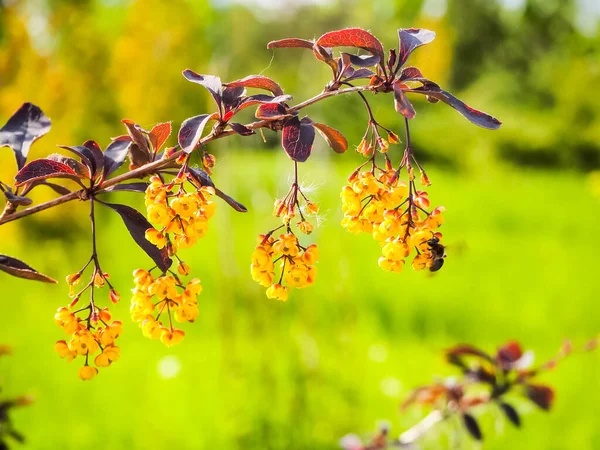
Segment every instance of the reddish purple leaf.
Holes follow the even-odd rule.
[[[246,207],[242,204],[223,192],[217,188],[215,188],[215,194],[223,200],[230,206],[235,210],[238,212],[246,212],[248,211]]]
[[[256,109],[255,117],[262,120],[279,120],[284,118],[288,116],[286,108],[282,105],[278,103],[265,103],[267,104],[262,104]]]
[[[381,61],[377,55],[366,55],[362,56],[346,53],[342,53],[343,56],[347,57],[352,64],[357,67],[371,67],[376,65]]]
[[[205,114],[186,119],[182,124],[178,134],[178,141],[181,148],[185,153],[191,153],[196,147],[200,141],[205,127],[208,122],[217,118],[219,116],[215,113],[211,114]]]
[[[48,133],[51,127],[51,121],[42,111],[39,107],[30,103],[24,103],[9,119],[5,125],[0,130],[0,147],[9,146],[14,152],[16,157],[18,169],[21,169],[25,164],[30,147],[39,138]]]
[[[57,283],[57,281],[37,271],[20,260],[4,255],[0,255],[0,270],[16,277],[48,283]]]
[[[141,153],[146,156],[147,162],[149,162],[151,157],[152,152],[151,145],[147,132],[134,122],[129,119],[123,119],[122,121],[126,127],[129,135]]]
[[[551,407],[554,399],[554,391],[550,387],[542,385],[526,385],[526,394],[528,398],[541,408],[548,411]]]
[[[249,128],[242,124],[238,123],[230,123],[229,125],[233,131],[242,136],[247,136],[255,134],[255,131]]]
[[[400,81],[404,81],[409,79],[418,78],[423,78],[423,75],[419,69],[415,67],[411,66],[402,69],[400,78],[399,79]]]
[[[166,247],[162,249],[158,249],[155,245],[149,242],[145,237],[146,230],[153,227],[142,214],[135,209],[126,205],[101,202],[101,203],[117,212],[121,217],[129,232],[134,240],[148,255],[162,272],[166,272],[173,262],[169,257]]]
[[[104,168],[104,155],[102,150],[100,146],[96,142],[92,140],[87,140],[89,141],[84,142],[83,146],[87,148],[92,153],[93,157],[93,162],[95,167],[94,178],[98,178],[102,175]]]
[[[132,144],[131,139],[127,136],[123,136],[115,139],[108,145],[104,153],[104,176],[107,177],[119,168],[123,163],[126,158]]]
[[[90,172],[88,167],[82,163],[72,158],[59,154],[52,154],[47,157],[47,159],[55,161],[64,164],[68,166],[81,178],[90,179]]]
[[[26,183],[51,178],[68,178],[79,182],[79,177],[75,171],[66,164],[48,159],[39,159],[31,162],[26,165],[19,171],[15,177],[15,186],[20,186]]]
[[[501,126],[502,122],[490,115],[469,106],[448,92],[442,89],[436,84],[428,80],[423,79],[418,81],[425,82],[425,85],[414,89],[407,89],[406,92],[412,92],[426,95],[429,97],[442,101],[455,109],[469,121],[481,127],[489,129],[497,129]]]
[[[319,133],[326,141],[331,148],[337,153],[344,153],[348,148],[348,144],[347,140],[343,134],[337,130],[328,126],[324,124],[318,123],[313,123],[313,125]]]
[[[242,102],[238,105],[237,110],[238,112],[250,106],[267,103],[284,103],[290,101],[293,97],[289,95],[284,95],[273,97],[269,95],[263,94],[257,94],[243,98]]]
[[[312,121],[306,117],[300,120],[295,116],[287,120],[283,128],[282,137],[282,146],[291,159],[298,162],[303,162],[307,160],[311,153],[315,136],[315,132]]]
[[[379,58],[379,62],[384,60],[384,50],[380,41],[370,33],[360,28],[349,28],[347,29],[339,30],[326,33],[319,38],[316,42],[316,44],[326,47],[333,47],[346,46],[360,48],[368,51]]]
[[[408,28],[410,29],[398,29],[399,42],[398,63],[396,71],[405,63],[411,53],[418,47],[429,43],[435,39],[435,32],[423,29]]]
[[[267,49],[280,48],[302,48],[313,49],[313,42],[308,40],[296,38],[288,38],[269,42],[267,45]]]
[[[362,69],[355,70],[349,77],[345,79],[345,81],[349,81],[359,79],[370,78],[375,75],[375,73],[369,69],[361,68]]]
[[[222,199],[229,205],[234,209],[239,212],[247,212],[247,208],[242,204],[238,202],[231,197],[220,190],[215,186],[211,178],[206,171],[196,168],[188,167],[189,172],[196,181],[199,186],[209,186],[215,188],[215,194]]]
[[[413,107],[402,90],[398,82],[393,82],[394,94],[394,103],[396,111],[398,112],[408,119],[413,119],[416,115],[415,111]]]
[[[280,96],[284,93],[279,84],[267,77],[259,75],[251,75],[239,80],[237,80],[224,85],[230,87],[235,87],[256,88],[270,91],[276,96]]]
[[[81,146],[65,146],[59,145],[58,147],[69,151],[77,155],[86,166],[89,170],[90,175],[91,174],[95,173],[95,158],[93,154],[87,147]]]

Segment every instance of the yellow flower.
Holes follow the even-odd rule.
[[[160,339],[163,344],[168,347],[178,344],[184,339],[185,333],[181,330],[177,329],[173,329],[163,328],[161,334]]]
[[[273,249],[276,253],[294,257],[299,253],[298,241],[295,235],[288,233],[290,234],[280,235],[279,239],[273,244]]]
[[[77,353],[69,349],[68,345],[65,340],[61,340],[56,342],[54,348],[61,358],[65,358],[68,362],[72,361],[77,355]]]
[[[98,369],[87,365],[81,367],[78,374],[79,378],[84,381],[90,380],[94,378],[98,373]]]
[[[289,288],[285,287],[280,284],[274,284],[267,289],[266,294],[268,298],[272,299],[276,299],[282,301],[287,301],[288,298]]]
[[[302,221],[297,224],[297,225],[301,232],[308,235],[309,234],[311,234],[314,229],[314,227],[310,222],[304,221]]]
[[[172,203],[171,202],[171,207],[175,213],[181,217],[186,218],[190,217],[197,212],[199,206],[198,201],[196,195],[192,194],[187,194],[185,195],[181,195],[174,199]]]
[[[145,233],[145,238],[150,242],[160,249],[164,248],[167,242],[166,237],[163,233],[153,228],[149,228]]]
[[[302,260],[305,264],[310,265],[315,264],[318,259],[318,248],[316,244],[312,244],[307,247],[302,256]]]

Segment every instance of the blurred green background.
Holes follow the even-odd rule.
[[[183,255],[204,284],[197,323],[184,325],[186,340],[172,350],[142,337],[140,330],[128,320],[128,298],[111,310],[125,322],[122,359],[89,384],[77,380],[78,361],[67,365],[53,351],[53,343],[64,335],[52,322],[55,309],[70,302],[64,276],[80,268],[90,254],[86,204],[73,203],[0,227],[0,252],[18,257],[62,282],[55,286],[30,283],[0,274],[0,342],[14,346],[14,356],[0,360],[4,394],[33,393],[37,400],[34,406],[14,412],[15,424],[29,438],[23,449],[332,449],[346,432],[369,433],[380,418],[389,420],[395,433],[417,422],[423,411],[398,414],[399,401],[414,387],[456,373],[443,362],[442,349],[464,341],[491,351],[511,337],[535,350],[538,363],[554,355],[565,336],[580,344],[600,330],[598,291],[600,164],[600,37],[597,26],[600,8],[595,0],[260,1],[0,0],[0,122],[4,123],[24,100],[38,104],[53,120],[52,132],[32,148],[30,159],[56,152],[56,144],[76,145],[93,138],[103,146],[124,130],[119,119],[130,118],[146,127],[172,119],[176,130],[183,119],[212,109],[208,94],[179,75],[185,67],[229,80],[260,72],[277,80],[299,102],[322,90],[330,70],[303,50],[266,50],[267,41],[287,37],[312,38],[330,30],[354,25],[369,29],[389,47],[396,45],[396,28],[425,26],[438,32],[435,42],[416,51],[409,62],[471,105],[499,117],[505,124],[496,133],[474,127],[449,107],[415,100],[418,115],[412,126],[414,145],[431,178],[430,199],[448,208],[443,229],[449,255],[441,272],[389,274],[378,269],[379,246],[368,236],[353,236],[340,227],[339,190],[360,159],[356,154],[335,155],[318,142],[313,157],[299,168],[311,197],[321,205],[322,224],[307,240],[320,246],[319,276],[314,287],[293,292],[287,304],[268,300],[248,272],[256,236],[277,224],[271,213],[273,198],[285,194],[292,166],[273,135],[226,139],[209,147],[218,159],[214,179],[218,186],[248,206],[251,212],[240,216],[221,202],[207,237]],[[498,410],[479,411],[488,449],[600,449],[600,357],[595,353],[573,357],[542,379],[557,389],[556,407],[548,414],[514,399],[524,418],[524,430],[503,425]],[[101,210],[100,255],[115,284],[124,295],[132,285],[131,272],[150,263],[130,239],[118,217]],[[322,101],[305,112],[341,130],[355,146],[366,128],[364,108],[356,96]],[[389,97],[372,99],[377,120],[400,133],[402,125]],[[457,428],[446,423],[424,443],[424,448],[446,448]],[[16,171],[11,150],[0,150],[0,180],[9,181]],[[140,195],[122,192],[111,200],[142,206]],[[465,448],[475,447],[465,435],[458,444]],[[50,198],[50,192],[37,192],[38,202]],[[390,154],[398,161],[398,146]]]

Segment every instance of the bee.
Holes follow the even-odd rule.
[[[432,263],[429,269],[431,272],[435,272],[441,269],[444,263],[444,259],[446,256],[445,250],[445,246],[440,243],[440,240],[437,236],[433,235],[430,239],[426,241],[428,246],[428,250],[430,251]]]

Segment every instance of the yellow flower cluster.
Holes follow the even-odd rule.
[[[301,246],[293,233],[281,234],[277,240],[270,235],[259,235],[259,243],[252,254],[251,274],[253,279],[263,286],[267,287],[266,296],[270,298],[286,301],[291,287],[296,288],[304,288],[313,284],[316,276],[316,269],[315,264],[318,258],[318,249],[315,243],[305,248]],[[276,282],[275,266],[278,262],[280,277]]]
[[[109,366],[120,357],[120,348],[114,343],[122,331],[122,323],[118,321],[111,321],[111,317],[107,308],[99,309],[95,308],[90,314],[88,319],[84,320],[78,316],[67,307],[60,307],[54,317],[56,324],[63,329],[70,339],[56,341],[55,350],[61,358],[71,361],[79,356],[85,356],[86,361],[84,366],[79,371],[79,377],[83,380],[91,380],[98,372],[97,367],[105,368]],[[95,367],[89,365],[89,358],[95,355],[94,362]]]
[[[195,278],[188,282],[186,286],[182,285],[179,279],[171,275],[165,275],[155,278],[147,270],[139,269],[133,273],[135,286],[131,302],[130,312],[133,321],[139,324],[144,335],[151,339],[160,339],[168,348],[183,341],[185,333],[181,330],[174,327],[172,323],[173,318],[178,322],[194,322],[199,313],[197,299],[202,290],[200,279]],[[166,312],[169,320],[169,326],[164,325],[160,319],[161,315]],[[182,263],[180,267],[180,273],[189,271],[189,267]],[[158,310],[156,317],[154,317],[154,312]]]
[[[188,248],[194,245],[198,239],[204,237],[208,230],[208,221],[215,214],[216,203],[210,200],[211,196],[215,194],[214,188],[206,186],[198,187],[196,192],[186,193],[183,187],[184,178],[178,177],[168,184],[164,184],[160,177],[153,176],[146,191],[145,198],[148,220],[157,228],[151,228],[146,231],[146,239],[159,248],[167,247],[171,255],[176,254],[178,249]]]
[[[443,207],[436,208],[431,212],[426,211],[430,204],[427,192],[416,190],[412,180],[408,183],[398,180],[394,170],[383,171],[377,178],[371,171],[357,172],[349,178],[349,184],[343,187],[341,194],[343,215],[342,226],[354,233],[371,233],[374,239],[381,243],[383,256],[379,258],[379,266],[386,271],[401,272],[405,263],[405,258],[409,256],[414,247],[416,254],[411,264],[415,270],[429,269],[434,270],[441,265],[437,260],[444,257],[443,247],[440,243],[442,236],[437,230],[443,222]]]

